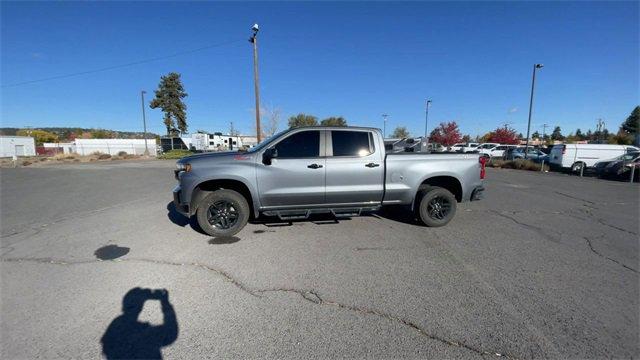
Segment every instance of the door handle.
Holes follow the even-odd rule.
[[[322,168],[323,166],[324,165],[315,164],[311,164],[307,166],[308,168],[315,169]]]
[[[375,163],[371,162],[373,163],[369,163],[364,166],[371,168],[380,166],[380,164]]]

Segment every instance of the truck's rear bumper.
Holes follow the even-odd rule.
[[[189,205],[190,204],[185,204],[181,203],[181,198],[182,190],[179,184],[173,190],[173,202],[177,211],[183,215],[188,217],[190,216]]]
[[[482,186],[477,186],[472,192],[470,199],[470,201],[472,201],[481,200],[484,196],[484,192],[485,188]]]

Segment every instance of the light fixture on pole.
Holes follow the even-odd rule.
[[[147,135],[146,122],[145,107],[144,94],[146,94],[146,91],[142,90],[141,93],[142,114],[143,120],[143,124],[145,145],[145,150],[144,155],[148,157],[149,153],[147,142]]]
[[[254,83],[255,99],[256,127],[257,143],[260,143],[261,139],[260,109],[259,85],[258,66],[257,36],[259,29],[259,27],[257,23],[252,26],[253,35],[248,39],[253,45],[254,71]]]
[[[532,83],[530,98],[530,102],[528,120],[527,133],[525,151],[525,159],[529,158],[528,157],[528,150],[530,138],[530,133],[531,121],[533,101],[535,85],[536,74],[536,70],[541,68],[545,65],[541,64],[534,64],[533,68]]]
[[[390,115],[386,114],[382,114],[383,120],[383,138],[387,137],[386,136],[386,132],[387,118]]]
[[[425,135],[424,135],[427,140],[427,145],[428,143],[428,115],[430,106],[432,102],[432,100],[426,100],[425,120]]]

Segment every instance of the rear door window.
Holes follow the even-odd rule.
[[[278,158],[300,158],[319,157],[320,131],[303,131],[294,134],[286,138],[274,146],[278,153]]]
[[[371,154],[374,152],[372,138],[369,132],[363,131],[332,131],[331,135],[332,139],[333,156],[366,156]]]

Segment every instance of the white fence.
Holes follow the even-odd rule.
[[[144,155],[146,149],[144,139],[76,139],[75,144],[75,152],[81,155],[88,155],[96,153],[101,153],[113,155],[117,155],[122,152],[133,155]],[[150,155],[157,156],[155,139],[147,139],[147,147]]]

